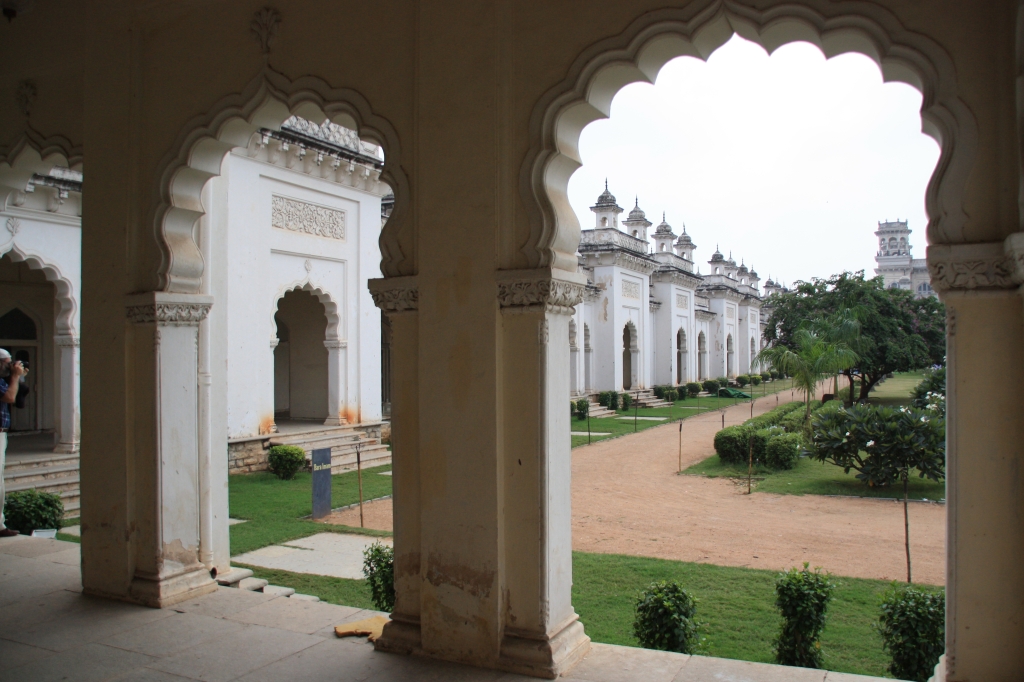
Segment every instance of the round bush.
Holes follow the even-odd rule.
[[[283,480],[291,480],[297,472],[305,466],[306,462],[305,452],[301,447],[292,445],[278,445],[270,447],[268,459],[270,470],[279,478]]]
[[[750,376],[743,374],[739,374],[735,379],[735,381],[740,388],[745,387],[750,381]]]
[[[749,377],[750,383],[754,386],[759,386],[762,381],[762,377],[757,374],[750,374]]]
[[[944,592],[928,593],[911,587],[894,585],[886,592],[881,608],[879,631],[883,640],[883,648],[889,651],[892,659],[888,669],[897,679],[925,682],[933,675],[934,668],[945,648],[944,633],[945,601]]]
[[[23,534],[28,535],[37,529],[61,529],[64,513],[63,503],[57,494],[30,489],[23,491],[8,493],[3,508],[6,526]]]
[[[727,387],[729,386],[729,378],[722,376],[724,377],[718,377],[716,380],[720,388]]]
[[[703,387],[695,381],[692,381],[686,384],[686,393],[692,398],[696,398],[698,394]]]
[[[631,394],[627,393],[622,393],[620,398],[621,402],[621,406],[623,410],[630,410],[632,403],[632,398]]]
[[[772,379],[773,378],[770,372],[763,372],[760,376],[762,381],[766,382]]]
[[[782,628],[775,642],[776,662],[783,665],[813,668],[820,668],[822,664],[822,652],[818,640],[826,622],[828,605],[831,600],[835,586],[829,579],[829,575],[820,573],[820,569],[810,572],[806,561],[802,571],[795,568],[779,576],[776,585],[776,605],[783,618]]]
[[[778,470],[785,470],[792,469],[798,460],[801,441],[799,435],[790,433],[782,433],[772,436],[768,439],[765,451],[765,464],[770,468]]]
[[[712,395],[717,395],[721,384],[714,380],[705,380],[702,385],[704,390]]]
[[[657,581],[639,593],[636,600],[633,632],[642,647],[689,654],[697,648],[699,624],[695,619],[696,602],[676,581]]]
[[[574,406],[576,415],[579,420],[586,420],[589,413],[589,401],[585,398],[581,398],[576,401]]]
[[[775,380],[780,378],[780,374],[779,372],[775,370],[771,370],[769,373],[771,379]]]

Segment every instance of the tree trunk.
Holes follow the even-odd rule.
[[[912,583],[911,558],[909,536],[909,523],[908,500],[909,472],[904,472],[903,476],[904,490],[905,533],[905,542],[907,562],[907,580],[908,584]]]
[[[853,373],[849,373],[848,376],[850,386],[849,389],[850,406],[851,408],[857,399],[855,396],[855,381]]]

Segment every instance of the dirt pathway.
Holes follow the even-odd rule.
[[[807,562],[839,575],[890,580],[906,579],[902,505],[891,501],[757,493],[747,496],[745,487],[728,480],[676,475],[678,464],[678,424],[668,424],[635,434],[573,449],[573,548],[577,551],[624,554],[734,566],[781,570]],[[912,557],[915,581],[943,585],[945,573],[945,506],[927,503],[910,503]],[[683,421],[682,469],[713,455],[713,436],[722,426],[721,413],[716,410]],[[367,527],[391,528],[391,500],[366,505]],[[750,404],[740,404],[725,410],[726,425],[737,424],[750,417]],[[335,514],[333,522],[359,526],[358,508]],[[775,395],[754,402],[755,416],[775,407]],[[780,399],[789,400],[788,391]]]

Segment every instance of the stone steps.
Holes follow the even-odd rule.
[[[80,502],[79,454],[25,454],[11,453],[7,458],[3,474],[5,486],[7,493],[33,489],[59,495],[64,506],[65,518],[79,517]]]
[[[381,443],[379,439],[371,437],[364,432],[353,427],[334,427],[329,429],[300,433],[276,435],[269,440],[269,445],[295,445],[303,448],[308,458],[312,458],[312,450],[331,447],[332,474],[342,473],[357,468],[356,451],[358,446],[363,466],[376,466],[390,462],[391,453],[387,446]]]
[[[290,598],[300,601],[320,602],[320,598],[316,596],[296,593],[293,588],[270,585],[267,580],[254,578],[251,569],[232,567],[231,571],[217,576],[216,581],[220,586],[244,590],[260,592],[270,595]]]

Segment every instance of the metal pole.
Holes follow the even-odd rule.
[[[589,402],[588,398],[587,416],[588,430],[588,445],[591,444],[591,426],[590,419]]]
[[[357,465],[357,473],[359,497],[360,519],[360,528],[364,527],[363,495],[361,473],[361,445],[357,443],[356,445]]]
[[[635,410],[634,415],[634,432],[638,431],[637,430],[637,424],[638,402],[639,392],[638,390],[634,399],[634,406]]]
[[[680,420],[679,425],[679,435],[678,458],[678,473],[681,473],[682,457],[682,452],[681,454],[682,446],[682,420]]]
[[[749,448],[748,475],[748,495],[751,494],[752,461],[753,451],[753,435],[751,434],[749,438],[748,446]]]

